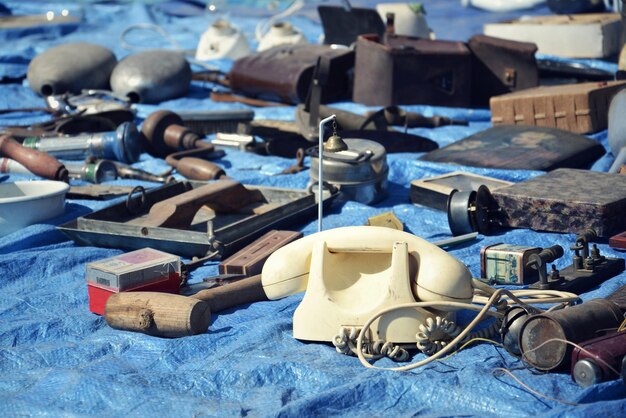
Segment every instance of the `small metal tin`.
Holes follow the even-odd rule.
[[[529,247],[498,243],[481,249],[481,278],[480,280],[495,284],[524,285],[536,282],[538,279],[538,272],[537,270],[527,266],[528,259],[531,254],[542,252],[540,247]]]
[[[348,146],[347,150],[336,152],[323,152],[323,181],[337,187],[340,192],[339,198],[343,200],[351,200],[366,204],[372,204],[381,200],[386,194],[387,185],[388,167],[385,148],[379,143],[365,139],[347,138],[345,142]],[[311,153],[310,174],[311,179],[310,185],[317,183],[319,167],[319,151],[315,147]]]

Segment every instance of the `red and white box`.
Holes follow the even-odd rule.
[[[126,291],[152,291],[179,294],[181,270],[181,264],[180,257],[167,253],[149,248],[145,248],[124,254],[86,264],[86,278],[88,287],[89,305],[90,311],[103,316],[106,302],[109,296],[115,293]]]

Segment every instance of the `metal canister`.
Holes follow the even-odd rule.
[[[347,144],[347,149],[335,152],[323,151],[323,182],[328,183],[338,188],[340,192],[340,199],[351,200],[366,204],[376,203],[385,196],[387,187],[388,167],[385,148],[379,143],[364,139],[348,138],[343,140]],[[317,149],[311,153],[310,173],[311,184],[318,183],[319,153]]]
[[[619,307],[614,303],[605,299],[593,299],[582,304],[552,312],[534,315],[528,318],[521,327],[519,346],[524,359],[534,367],[540,370],[555,370],[569,363],[573,346],[561,340],[577,343],[591,339],[617,329],[623,321],[624,317]],[[556,339],[560,340],[550,341]]]

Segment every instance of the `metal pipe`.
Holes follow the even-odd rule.
[[[319,141],[318,148],[319,146],[318,183],[318,232],[322,231],[323,203],[323,139],[324,129],[325,124],[332,120],[333,122],[336,118],[336,114],[332,114],[332,115],[328,117],[321,120],[319,124],[319,133],[318,137]]]

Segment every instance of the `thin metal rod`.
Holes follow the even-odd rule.
[[[322,232],[323,205],[323,143],[324,139],[323,137],[325,124],[336,119],[336,115],[334,114],[330,116],[321,120],[319,124],[319,129],[318,170],[318,232]]]

